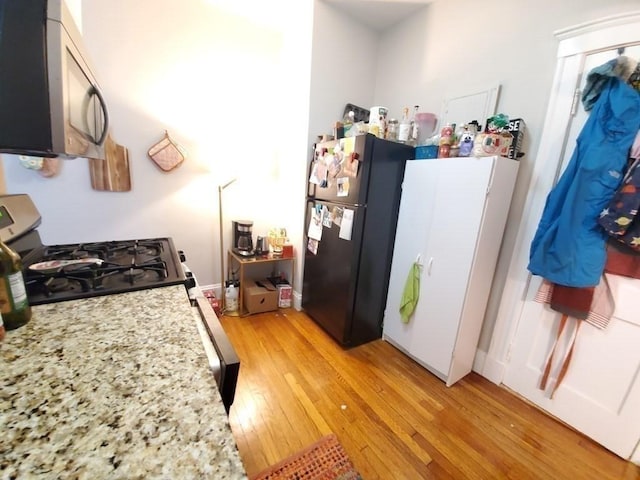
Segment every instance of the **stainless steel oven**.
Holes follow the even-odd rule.
[[[183,252],[176,249],[170,237],[129,240],[115,240],[57,245],[44,245],[41,240],[37,228],[41,220],[40,214],[27,194],[0,196],[0,238],[12,248],[19,253],[23,261],[23,271],[29,302],[32,306],[173,285],[184,285],[190,300],[207,357],[220,391],[227,413],[234,399],[240,363],[235,351],[207,299],[202,295],[195,279],[185,263],[186,259]]]

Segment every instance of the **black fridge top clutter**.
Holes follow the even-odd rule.
[[[308,315],[343,346],[352,347],[381,337],[383,316],[386,298],[404,170],[406,160],[414,158],[414,147],[385,140],[367,134],[316,144],[310,167],[308,182],[307,213],[304,226],[306,247],[302,299],[302,306]]]

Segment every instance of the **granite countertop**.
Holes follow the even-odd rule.
[[[246,476],[213,375],[209,367],[184,286],[179,285],[33,307],[33,317],[27,325],[8,333],[0,348],[0,478],[148,479],[152,478],[185,479],[193,478],[242,479]]]

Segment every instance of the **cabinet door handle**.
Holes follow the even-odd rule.
[[[427,269],[427,273],[429,276],[431,275],[432,267],[434,259],[432,256],[429,260]]]

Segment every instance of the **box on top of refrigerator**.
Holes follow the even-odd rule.
[[[521,152],[523,139],[526,127],[524,120],[520,118],[516,118],[509,121],[507,128],[508,131],[513,135],[513,139],[509,148],[507,156],[511,159],[517,159],[522,156]]]

